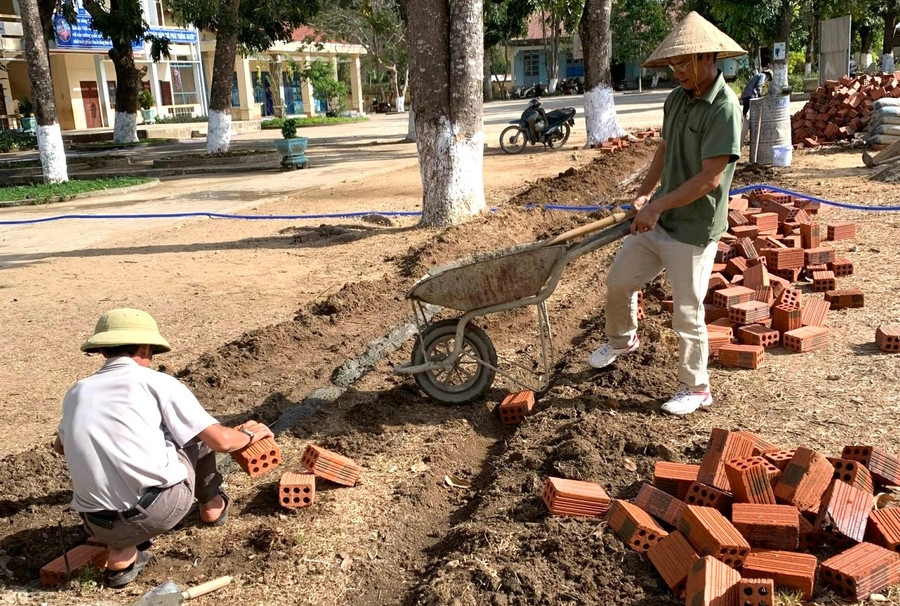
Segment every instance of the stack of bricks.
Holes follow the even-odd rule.
[[[354,486],[362,473],[362,468],[349,458],[311,444],[306,447],[302,456],[301,461],[305,468],[314,475],[345,486]]]
[[[849,599],[864,601],[900,581],[900,508],[873,510],[874,492],[882,486],[900,486],[900,459],[875,446],[847,445],[838,459],[808,448],[782,449],[751,432],[714,429],[700,465],[660,461],[655,465],[652,484],[643,484],[634,501],[612,500],[607,517],[610,529],[630,548],[646,554],[669,588],[691,606],[729,604],[774,605],[774,590],[800,592],[804,601],[811,601],[816,593],[817,571],[820,584]]]
[[[650,129],[633,134],[620,137],[610,137],[607,141],[590,145],[595,149],[599,149],[602,154],[613,154],[620,150],[625,149],[636,143],[643,143],[656,137],[661,133],[658,129]]]
[[[810,352],[828,346],[830,335],[826,323],[830,311],[864,306],[864,294],[857,288],[841,288],[840,281],[855,272],[853,262],[838,255],[832,242],[856,237],[856,223],[819,223],[818,203],[802,197],[760,188],[731,198],[729,202],[728,231],[719,241],[712,273],[704,300],[710,358],[725,366],[752,369],[764,364],[767,350],[779,347],[794,353]],[[900,328],[893,333],[878,333],[878,343],[891,341],[892,351],[900,351]],[[663,301],[663,309],[671,310],[671,302]],[[815,292],[807,294],[801,293],[801,287]]]
[[[549,511],[555,515],[586,517],[602,517],[607,514],[611,501],[604,489],[600,485],[589,482],[549,477],[542,492],[542,498]]]
[[[864,130],[869,121],[869,115],[873,110],[875,101],[883,97],[900,97],[900,71],[892,74],[874,75],[863,75],[856,78],[845,76],[838,80],[828,80],[812,94],[804,107],[791,118],[792,138],[795,148],[806,147],[815,147],[824,143],[850,139],[856,133]]]

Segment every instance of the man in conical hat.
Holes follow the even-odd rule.
[[[609,342],[591,354],[589,364],[597,369],[609,366],[619,357],[637,350],[637,293],[642,286],[665,270],[673,291],[674,312],[672,323],[680,338],[678,377],[680,384],[672,398],[661,407],[666,412],[682,416],[713,403],[707,369],[708,345],[703,305],[719,239],[727,229],[728,195],[736,162],[740,153],[741,110],[736,97],[715,65],[716,60],[745,54],[739,45],[698,14],[692,11],[665,39],[643,65],[647,67],[669,67],[680,85],[665,100],[661,143],[632,205],[639,211],[607,277],[606,334]]]

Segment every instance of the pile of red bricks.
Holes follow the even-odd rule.
[[[836,250],[823,242],[855,238],[856,223],[830,223],[825,230],[818,220],[818,204],[789,195],[760,189],[730,198],[729,207],[729,229],[719,242],[705,302],[710,357],[727,366],[753,369],[764,363],[766,350],[779,346],[796,353],[812,351],[827,345],[829,332],[825,325],[828,311],[864,306],[864,294],[858,289],[839,289],[839,279],[854,274],[853,261],[837,256]],[[805,280],[813,292],[823,295],[803,295],[796,285]],[[671,311],[672,301],[664,301],[663,308]]]
[[[863,75],[856,78],[843,77],[839,80],[828,80],[811,95],[809,100],[800,111],[791,117],[792,139],[795,148],[808,147],[815,147],[823,143],[832,142],[851,138],[855,133],[862,131],[867,123],[875,101],[884,97],[900,97],[900,71],[893,74],[877,75]]]
[[[620,150],[625,149],[637,141],[642,143],[655,137],[659,136],[660,132],[658,129],[647,129],[649,130],[639,132],[631,136],[615,137],[610,137],[607,141],[600,143],[591,145],[591,148],[598,149],[605,154],[612,154]]]
[[[874,493],[884,486],[900,486],[900,459],[874,446],[848,445],[839,457],[830,457],[803,446],[787,451],[749,432],[713,429],[704,455],[699,465],[659,461],[654,468],[653,484],[644,484],[634,501],[608,500],[601,486],[577,481],[578,489],[565,492],[568,509],[560,506],[562,480],[550,478],[542,496],[552,514],[596,517],[605,506],[608,526],[628,547],[646,555],[666,583],[689,606],[729,604],[774,605],[774,589],[801,593],[804,600],[811,600],[816,592],[816,581],[842,597],[860,601],[900,581],[900,507],[874,510]],[[595,506],[591,511],[579,504],[580,495]],[[596,505],[596,495],[602,495],[603,506]]]

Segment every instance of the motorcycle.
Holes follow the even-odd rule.
[[[517,154],[523,151],[528,143],[534,144],[541,143],[552,148],[557,148],[563,146],[569,138],[571,130],[574,125],[574,117],[576,112],[575,108],[564,108],[547,112],[543,108],[538,98],[533,98],[519,120],[510,121],[511,126],[505,127],[500,136],[500,144],[503,151],[509,154]]]

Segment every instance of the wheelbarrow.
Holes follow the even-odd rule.
[[[629,230],[634,211],[618,213],[545,240],[495,251],[471,258],[459,259],[447,265],[432,269],[410,289],[406,296],[411,303],[418,331],[410,363],[395,367],[394,373],[414,376],[416,382],[429,397],[441,403],[460,404],[472,401],[489,389],[498,373],[525,389],[542,392],[549,387],[550,365],[553,349],[551,327],[546,302],[557,286],[565,267],[574,260],[625,236]],[[540,363],[535,371],[513,361],[506,361],[530,375],[537,375],[536,381],[520,379],[499,366],[495,347],[485,331],[472,323],[476,317],[524,307],[536,305],[540,350]],[[463,312],[458,318],[431,322],[428,310],[429,304]]]

